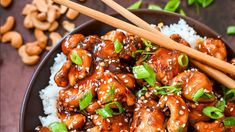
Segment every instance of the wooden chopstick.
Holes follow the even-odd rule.
[[[100,0],[102,1],[110,7],[116,11],[127,19],[129,20],[136,25],[142,28],[152,32],[156,34],[159,34],[160,32],[151,26],[146,22],[120,5],[114,1],[112,0]],[[225,86],[229,88],[235,88],[235,81],[228,76],[222,72],[205,65],[195,60],[190,59],[191,62],[196,66],[213,78]]]
[[[52,0],[55,2],[63,5],[73,9],[79,12],[95,19],[102,22],[112,26],[126,31],[139,36],[159,45],[168,49],[181,51],[181,52],[185,53],[192,58],[193,58],[207,64],[224,72],[229,73],[233,75],[235,75],[235,66],[211,56],[205,54],[196,50],[178,43],[172,40],[166,36],[160,33],[156,34],[128,23],[108,15],[103,13],[84,6],[68,0]]]

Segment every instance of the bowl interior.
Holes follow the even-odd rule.
[[[40,98],[39,97],[39,91],[47,86],[48,84],[49,79],[50,75],[50,68],[53,64],[54,63],[54,59],[53,59],[56,55],[57,53],[61,52],[60,45],[59,43],[53,50],[51,50],[41,63],[38,68],[34,74],[26,92],[22,106],[20,120],[20,131],[23,132],[34,131],[35,127],[41,124],[38,117],[41,115],[44,115],[42,103]],[[181,18],[185,19],[188,24],[195,29],[198,33],[199,34],[203,36],[214,37],[214,38],[219,36],[219,35],[209,28],[202,24],[190,18],[181,16],[173,13],[158,11],[136,10],[138,11],[134,11],[135,14],[146,21],[153,24],[156,24],[160,22],[164,22],[165,25],[171,24],[176,22]],[[95,34],[102,35],[111,30],[115,28],[94,20],[92,20],[76,28],[72,33],[80,33],[86,35],[90,35]],[[229,50],[229,55],[230,57],[234,56],[234,51],[228,46],[227,46],[228,52]],[[117,14],[113,15],[120,19],[127,21],[126,19]],[[224,42],[228,45],[225,40]],[[61,39],[60,44],[62,41]]]

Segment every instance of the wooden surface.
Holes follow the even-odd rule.
[[[13,49],[9,44],[2,44],[1,42],[0,47],[0,110],[0,132],[17,132],[19,128],[19,118],[20,108],[23,98],[25,92],[28,84],[33,73],[37,66],[27,66],[22,63],[18,55],[17,50]],[[217,0],[209,7],[205,9],[201,8],[200,13],[201,14],[197,14],[195,7],[188,7],[184,0],[181,7],[186,11],[187,15],[198,20],[212,28],[220,34],[235,48],[235,36],[230,36],[226,35],[226,27],[229,25],[235,25],[235,0]],[[23,36],[25,42],[34,41],[33,32],[22,27],[24,18],[21,14],[22,9],[26,3],[30,3],[32,0],[14,0],[14,3],[8,8],[4,9],[0,6],[0,21],[2,25],[7,16],[12,15],[16,18],[16,25],[14,30],[21,32]],[[88,0],[83,4],[89,7],[108,13],[113,13],[114,11],[107,7],[102,3],[98,0]],[[147,3],[157,3],[163,6],[165,2],[162,0],[144,0],[143,8],[147,7]],[[91,18],[81,15],[75,20],[77,26],[85,22]],[[136,0],[115,0],[122,5],[126,7]],[[58,32],[63,33],[65,32],[62,28]],[[46,54],[44,52],[43,56]]]

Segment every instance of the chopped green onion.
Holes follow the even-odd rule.
[[[156,74],[154,70],[146,63],[143,63],[145,68],[150,74],[150,76],[143,79],[147,82],[149,82],[147,83],[151,86],[154,86],[156,82]]]
[[[133,72],[136,79],[140,79],[147,78],[151,75],[150,74],[147,70],[143,65],[141,65],[133,67]]]
[[[209,107],[206,107],[202,110],[203,114],[213,119],[218,119],[224,116],[222,112],[223,111],[218,108],[211,106],[207,106]]]
[[[118,53],[120,53],[123,48],[123,45],[117,38],[114,43],[115,52]]]
[[[50,124],[49,125],[48,127],[50,131],[55,132],[68,132],[68,131],[65,124],[60,122],[54,122]]]
[[[138,64],[139,64],[147,59],[149,56],[148,54],[147,54],[142,57],[144,58],[142,58],[135,63]]]
[[[113,110],[113,115],[117,115],[123,113],[124,112],[124,108],[123,110],[121,103],[117,102],[112,102],[110,103],[105,105],[105,107],[109,107],[110,109],[110,106],[115,105],[118,107],[119,112],[114,112]]]
[[[132,4],[132,5],[127,8],[127,9],[131,10],[135,9],[139,9],[142,3],[142,0],[140,0],[136,2]]]
[[[134,52],[132,52],[132,56],[134,59],[137,55],[138,54],[143,52],[145,50],[137,50]]]
[[[115,90],[114,92],[115,88],[114,90],[115,85],[113,83],[110,87],[109,85],[110,89],[107,96],[106,102],[111,102],[114,98],[114,94]]]
[[[160,94],[158,95],[165,95],[173,93],[177,93],[176,94],[180,92],[181,90],[182,89],[175,86],[157,86],[155,87],[156,91],[154,94],[156,95]]]
[[[97,109],[96,112],[98,114],[104,117],[104,118],[111,117],[113,116],[112,111],[113,113],[112,109],[108,108],[110,107],[105,107],[103,108]]]
[[[162,9],[159,5],[153,4],[149,4],[148,7],[149,10],[162,10]]]
[[[117,115],[122,113],[123,111],[124,113],[124,110],[119,102],[113,102],[106,104],[104,107],[104,108],[97,109],[96,112],[98,114],[104,117],[104,118],[111,117],[114,115]],[[115,112],[109,107],[113,105],[116,105],[119,111],[120,112]]]
[[[152,47],[152,42],[148,40],[144,39],[143,38],[143,43],[144,43],[146,47],[152,48],[153,46]]]
[[[199,89],[195,94],[194,94],[192,99],[193,101],[197,101],[205,92],[204,88]]]
[[[79,104],[80,110],[82,110],[86,108],[92,101],[93,96],[91,91],[89,91],[84,94],[86,95],[82,95],[84,96],[79,100]]]
[[[179,12],[182,16],[186,16],[186,14],[184,10],[182,9],[181,8]]]
[[[230,101],[235,99],[235,89],[231,89],[225,93],[224,98],[226,101]]]
[[[227,27],[227,34],[230,35],[235,35],[235,26],[231,26]]]
[[[147,89],[148,88],[144,87],[143,88],[139,90],[136,94],[137,97],[140,97],[144,95],[143,92],[143,91],[147,91]]]
[[[178,8],[180,4],[180,0],[172,0],[168,1],[168,2],[165,7],[164,10],[172,12],[175,12]]]
[[[77,52],[72,52],[71,58],[72,62],[78,65],[82,65],[82,59],[78,54]]]
[[[188,56],[184,54],[181,54],[178,58],[178,62],[180,66],[184,67],[188,66],[189,60]]]
[[[223,112],[226,105],[226,103],[224,99],[223,98],[219,101],[218,101],[216,105],[215,104],[216,108],[217,108],[221,110]]]
[[[235,117],[226,117],[223,121],[224,125],[227,126],[235,126]]]
[[[187,0],[188,5],[193,5],[196,1],[197,0]]]
[[[214,94],[210,93],[205,93],[200,97],[209,99],[214,97]]]

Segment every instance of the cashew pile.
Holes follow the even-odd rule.
[[[22,60],[22,62],[28,65],[33,65],[38,63],[40,59],[40,54],[45,50],[49,50],[55,46],[62,37],[56,30],[57,30],[60,24],[58,20],[59,20],[63,14],[68,20],[64,20],[63,19],[62,26],[64,28],[65,33],[72,31],[75,27],[75,24],[68,21],[76,19],[79,14],[80,13],[72,9],[69,9],[65,6],[56,4],[51,0],[32,0],[32,2],[25,5],[22,11],[22,15],[24,16],[23,22],[23,26],[27,29],[34,29],[34,33],[35,41],[29,42],[25,42],[23,46],[23,39],[20,33],[15,31],[11,31],[13,27],[15,22],[14,17],[10,16],[7,18],[5,23],[0,28],[0,32],[1,34],[0,39],[3,43],[10,42],[13,48],[19,48],[18,52]],[[6,7],[11,4],[12,0],[1,0],[1,6]]]

